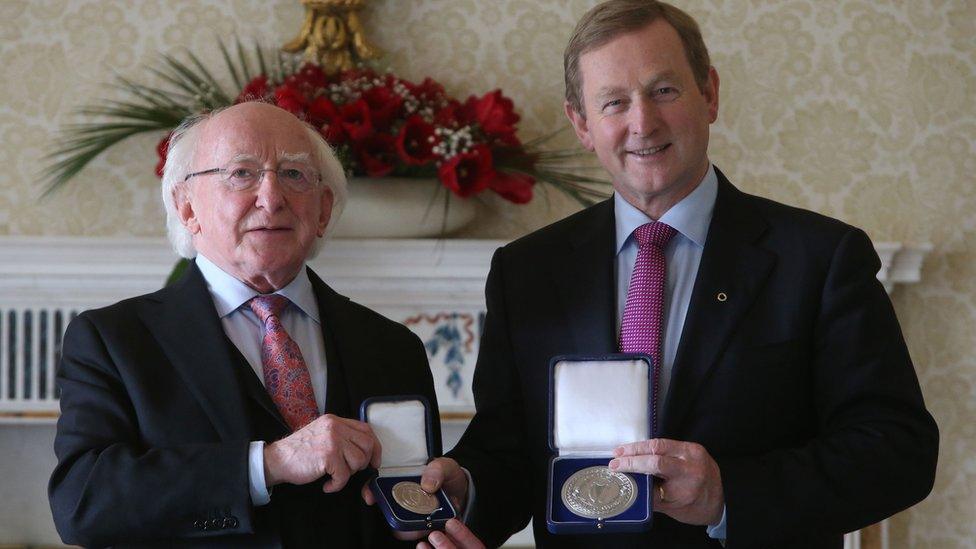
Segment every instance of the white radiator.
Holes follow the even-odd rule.
[[[0,307],[0,410],[9,415],[23,415],[44,414],[57,407],[58,392],[54,380],[57,365],[60,358],[61,337],[67,324],[77,313],[76,308],[40,306]]]

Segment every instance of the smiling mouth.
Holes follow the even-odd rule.
[[[288,227],[258,227],[249,230],[249,232],[281,232],[293,230]]]
[[[654,155],[663,151],[672,145],[670,143],[662,145],[655,147],[651,147],[640,149],[626,151],[630,154],[639,157],[646,157]]]

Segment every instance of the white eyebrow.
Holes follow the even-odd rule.
[[[259,160],[255,156],[250,154],[244,153],[240,153],[231,158],[231,163],[246,162],[256,162]]]
[[[300,153],[281,153],[279,156],[280,161],[299,162],[308,164],[310,156],[307,152],[302,152]]]
[[[283,152],[279,154],[279,163],[283,161],[288,162],[294,162],[309,163],[310,156],[308,152],[292,153]],[[231,163],[244,162],[253,162],[260,163],[261,161],[257,156],[246,153],[240,153],[231,158]]]

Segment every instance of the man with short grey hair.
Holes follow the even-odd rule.
[[[188,120],[171,138],[162,186],[170,237],[179,254],[194,259],[181,280],[162,290],[79,315],[66,330],[58,379],[62,410],[55,442],[58,464],[48,490],[57,529],[66,543],[88,546],[313,547],[382,547],[398,545],[381,516],[362,502],[363,470],[380,465],[381,447],[370,426],[355,419],[361,402],[376,395],[423,394],[437,412],[431,375],[422,343],[409,330],[335,293],[304,264],[337,217],[346,192],[342,168],[319,133],[278,107],[253,101]],[[436,421],[432,435],[439,449],[440,435]]]

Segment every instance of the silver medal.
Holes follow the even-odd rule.
[[[429,515],[436,511],[440,506],[437,497],[424,491],[418,483],[414,482],[405,481],[395,484],[392,490],[392,494],[395,501],[404,508],[412,512],[424,515]]]
[[[582,517],[594,519],[609,518],[623,513],[636,501],[637,487],[633,479],[626,474],[612,471],[606,466],[593,466],[578,471],[569,477],[562,486],[561,494],[563,503],[570,511]]]

